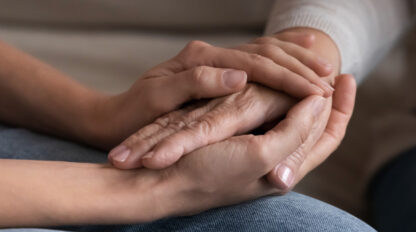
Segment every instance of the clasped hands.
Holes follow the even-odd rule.
[[[231,48],[220,48],[198,41],[191,42],[174,58],[151,69],[127,91],[117,96],[107,98],[99,107],[112,117],[98,119],[99,123],[108,125],[97,131],[103,148],[113,148],[108,155],[113,166],[122,169],[146,168],[159,170],[163,179],[178,178],[188,194],[187,200],[194,203],[173,213],[179,215],[192,213],[219,206],[233,204],[271,194],[288,192],[305,175],[322,162],[334,151],[341,141],[352,113],[355,97],[355,82],[351,76],[345,75],[337,77],[333,89],[324,78],[332,73],[332,66],[307,48],[314,43],[314,37],[309,34],[287,32],[260,38],[250,43]],[[274,125],[262,135],[252,135],[251,131],[264,125]]]

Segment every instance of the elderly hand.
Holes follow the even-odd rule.
[[[137,168],[143,165],[148,168],[157,169],[165,168],[173,164],[183,156],[199,148],[228,138],[235,135],[243,134],[260,126],[265,123],[275,119],[280,116],[282,112],[286,112],[294,102],[283,94],[255,84],[248,84],[242,91],[225,97],[214,99],[206,103],[202,102],[167,114],[159,118],[154,122],[146,126],[128,138],[117,148],[110,152],[109,158],[113,165],[119,168],[126,169]],[[128,150],[129,154],[120,161],[115,155],[112,155],[119,150]],[[280,103],[280,99],[289,99]]]
[[[295,173],[294,183],[298,181],[333,152],[342,140],[353,109],[355,93],[355,81],[351,76],[345,75],[337,78],[336,88],[333,107],[331,111],[329,122],[323,134],[315,144],[317,137],[322,129],[321,117],[325,117],[327,113],[327,101],[320,96],[311,96],[299,103],[289,111],[285,119],[264,135],[257,136],[251,135],[244,135],[232,137],[221,142],[206,146],[190,153],[168,168],[158,171],[163,177],[161,181],[169,182],[172,190],[178,192],[172,196],[176,200],[172,202],[162,202],[163,207],[159,208],[162,212],[157,213],[162,217],[194,214],[211,208],[234,204],[272,194],[283,194],[288,190],[280,188],[280,178],[275,173],[278,165],[288,165]],[[293,156],[302,158],[296,163]],[[156,196],[163,193],[159,191],[155,191]],[[151,172],[148,168],[139,170]],[[299,156],[295,154],[307,154],[307,156]]]
[[[245,135],[233,137],[218,143],[207,146],[197,150],[184,157],[172,166],[161,171],[166,181],[173,179],[179,180],[174,189],[179,189],[185,196],[175,198],[176,204],[165,207],[165,211],[171,207],[176,209],[164,214],[168,216],[192,214],[215,207],[239,203],[244,201],[279,192],[265,180],[264,176],[272,170],[275,166],[301,147],[304,141],[306,141],[319,120],[325,105],[325,99],[319,96],[311,96],[302,101],[290,110],[286,118],[263,136]]]

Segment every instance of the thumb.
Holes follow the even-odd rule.
[[[311,108],[305,108],[303,114],[311,114],[311,110],[313,110],[315,115],[314,120],[307,123],[305,123],[309,126],[304,126],[300,123],[298,123],[298,127],[302,128],[309,127],[309,130],[301,136],[299,146],[293,149],[291,153],[277,164],[267,176],[268,181],[276,188],[282,191],[288,191],[292,187],[294,182],[296,179],[296,175],[300,166],[304,163],[307,153],[320,137],[322,134],[326,125],[330,110],[331,102],[327,99],[322,99],[321,103],[323,104],[319,110]],[[303,117],[300,115],[295,115],[298,117]],[[300,111],[294,113],[299,114]]]
[[[170,105],[178,106],[190,100],[197,99],[220,97],[237,92],[243,89],[247,82],[247,74],[243,71],[231,69],[217,68],[206,66],[200,66],[178,73],[172,77],[164,77],[161,79],[163,88],[163,95],[167,97],[164,100]]]

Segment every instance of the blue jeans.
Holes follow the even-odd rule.
[[[58,228],[62,230],[100,232],[113,231],[127,232],[150,231],[179,231],[183,232],[200,231],[324,231],[374,231],[371,227],[355,217],[339,209],[312,198],[292,192],[284,196],[270,196],[233,206],[219,208],[210,210],[194,216],[169,218],[146,224],[132,225],[92,226]],[[80,145],[17,128],[10,128],[0,125],[0,158],[19,159],[56,160],[78,162],[106,162],[106,155],[99,151]],[[25,231],[38,232],[45,230],[23,230],[0,230],[0,232],[11,231],[21,232]]]

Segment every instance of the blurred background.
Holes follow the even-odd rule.
[[[198,39],[220,46],[229,46],[246,42],[262,34],[273,0],[257,0],[255,4],[250,4],[251,0],[243,0],[238,6],[231,0],[181,0],[180,2],[157,0],[125,1],[121,4],[108,0],[74,0],[70,1],[56,0],[23,0],[19,1],[5,0],[0,8],[0,39],[42,60],[88,86],[109,93],[118,93],[126,89],[145,71],[177,54],[188,41]],[[304,179],[295,190],[337,206],[365,220],[367,219],[367,202],[365,195],[369,181],[376,171],[401,151],[406,149],[416,141],[416,60],[416,31],[407,35],[359,87],[356,109],[346,137],[340,148],[322,165]]]

